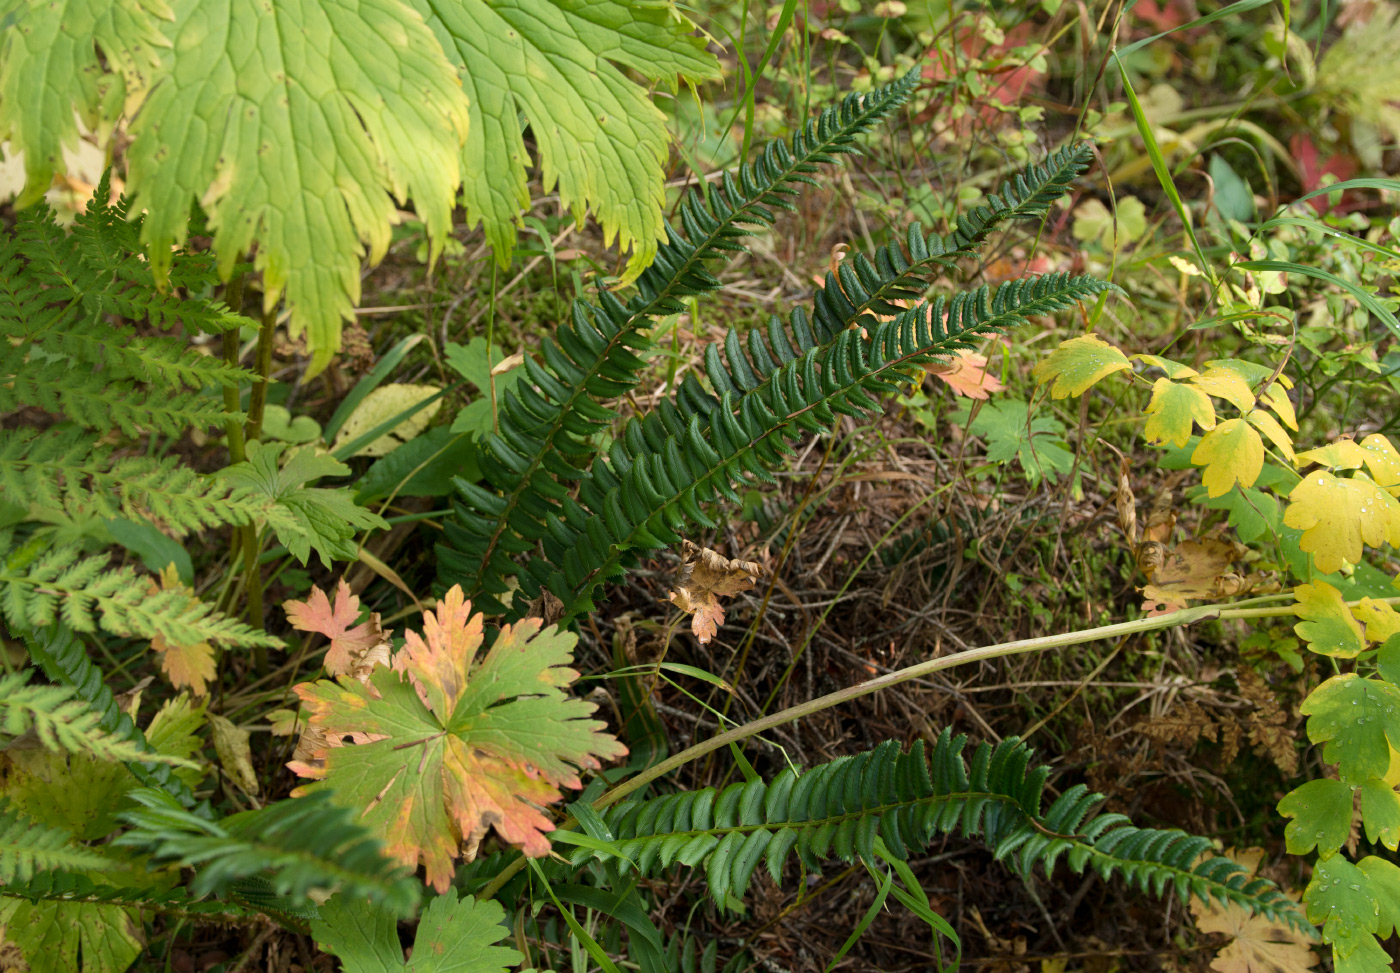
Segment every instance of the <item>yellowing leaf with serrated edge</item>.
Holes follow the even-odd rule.
[[[1264,451],[1262,441],[1257,432],[1241,419],[1229,419],[1204,435],[1193,452],[1191,461],[1194,465],[1203,466],[1202,482],[1211,498],[1224,495],[1237,483],[1246,487],[1253,485],[1263,467]]]
[[[311,727],[324,732],[329,745],[312,760],[288,764],[300,776],[316,778],[293,795],[329,789],[337,803],[357,810],[365,827],[385,844],[386,853],[409,867],[424,864],[428,883],[444,891],[453,879],[455,857],[471,858],[490,829],[534,858],[549,854],[551,821],[540,809],[560,798],[559,787],[581,788],[580,769],[600,767],[599,759],[623,756],[627,748],[603,731],[604,723],[589,718],[597,706],[565,692],[579,674],[569,666],[577,637],[529,618],[501,628],[489,650],[482,655],[484,616],[473,612],[456,585],[423,618],[423,635],[410,631],[390,667],[377,665],[364,683],[353,677],[299,684],[294,689],[310,715]],[[341,746],[345,734],[363,734],[366,742]]]
[[[1247,381],[1235,371],[1218,366],[1209,368],[1206,372],[1191,379],[1193,384],[1211,396],[1222,398],[1234,405],[1242,412],[1247,412],[1255,406],[1256,398]]]
[[[1400,613],[1387,603],[1368,597],[1363,597],[1351,610],[1353,615],[1365,628],[1366,638],[1370,641],[1379,643],[1384,642],[1392,636],[1400,633]]]
[[[1365,453],[1364,460],[1373,479],[1381,486],[1394,494],[1396,487],[1400,487],[1400,456],[1386,436],[1376,433],[1363,438],[1361,445]]]
[[[1361,468],[1365,462],[1365,450],[1352,439],[1338,439],[1333,443],[1297,454],[1297,462],[1299,466],[1316,464],[1335,469],[1351,470]]]
[[[307,377],[321,370],[340,347],[340,328],[359,300],[362,258],[377,262],[387,249],[400,202],[411,200],[436,248],[447,238],[462,172],[457,159],[469,126],[469,105],[455,70],[423,18],[401,0],[363,0],[355,4],[294,0],[223,4],[176,0],[171,20],[161,25],[172,45],[163,51],[157,79],[130,128],[128,192],[133,196],[132,212],[147,212],[141,235],[159,280],[169,271],[171,245],[184,242],[191,203],[198,200],[208,214],[221,275],[228,278],[236,262],[255,248],[255,267],[263,273],[264,310],[274,309],[284,290],[292,309],[288,327],[293,337],[305,331],[313,358]]]
[[[1365,645],[1362,628],[1336,588],[1325,582],[1319,581],[1312,584],[1301,584],[1293,591],[1297,603],[1294,608],[1295,614],[1303,620],[1294,626],[1295,633],[1316,653],[1339,658],[1353,658],[1360,654]]]
[[[1198,375],[1198,371],[1184,364],[1160,356],[1145,354],[1137,354],[1130,357],[1163,370],[1169,379],[1178,380],[1189,378]]]
[[[1161,378],[1154,383],[1152,396],[1146,408],[1147,421],[1143,431],[1147,442],[1152,445],[1170,443],[1179,448],[1184,447],[1192,434],[1193,421],[1207,431],[1215,427],[1215,411],[1209,396],[1195,387]]]
[[[1246,417],[1248,422],[1263,433],[1279,450],[1290,463],[1294,463],[1295,455],[1291,439],[1273,416],[1268,413],[1256,409],[1249,412]]]
[[[1120,350],[1092,333],[1065,341],[1045,360],[1034,366],[1033,375],[1037,382],[1042,384],[1053,381],[1051,396],[1055,399],[1081,395],[1104,377],[1119,371],[1132,369],[1130,361]]]
[[[361,401],[338,432],[334,444],[336,448],[353,441],[378,426],[439,392],[436,386],[412,384],[391,384],[378,387]],[[440,399],[408,417],[384,434],[359,449],[354,456],[384,456],[419,434],[428,424],[441,407]]]
[[[1289,494],[1289,504],[1284,515],[1284,525],[1303,530],[1299,548],[1313,555],[1318,569],[1325,574],[1341,570],[1344,562],[1359,563],[1363,554],[1363,543],[1376,548],[1384,543],[1400,547],[1400,503],[1362,473],[1357,473],[1347,480],[1323,471],[1312,471]]]

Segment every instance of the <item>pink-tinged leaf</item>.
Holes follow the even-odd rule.
[[[958,352],[952,361],[925,365],[926,370],[935,377],[945,382],[956,394],[982,400],[988,399],[991,393],[1002,391],[1004,387],[1000,380],[986,373],[987,357],[963,350]]]
[[[352,594],[347,583],[342,579],[338,583],[334,606],[320,588],[314,587],[305,602],[290,600],[283,603],[290,624],[297,630],[322,634],[331,641],[324,660],[324,666],[328,674],[335,676],[350,673],[365,662],[374,663],[368,657],[375,655],[375,649],[388,644],[387,634],[381,629],[378,613],[372,613],[363,625],[353,625],[359,616],[359,598]]]

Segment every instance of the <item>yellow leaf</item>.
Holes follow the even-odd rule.
[[[1296,587],[1294,593],[1297,602],[1294,608],[1295,614],[1303,620],[1294,626],[1295,633],[1308,644],[1311,651],[1337,658],[1355,658],[1365,648],[1365,641],[1361,627],[1336,588],[1325,582],[1319,581],[1312,584],[1304,584]]]
[[[1032,373],[1038,383],[1044,384],[1053,380],[1051,395],[1055,399],[1081,395],[1103,378],[1118,371],[1131,369],[1131,362],[1120,350],[1091,333],[1065,341],[1045,360],[1035,366]]]
[[[1269,386],[1262,395],[1263,401],[1278,414],[1281,421],[1290,429],[1297,431],[1298,427],[1296,415],[1294,407],[1285,390],[1278,380]]]
[[[1163,370],[1168,378],[1178,380],[1192,377],[1199,374],[1196,370],[1186,365],[1173,360],[1154,355],[1144,354],[1131,355],[1132,359],[1141,360],[1149,365],[1157,367]]]
[[[1191,457],[1191,463],[1205,467],[1201,478],[1211,498],[1222,496],[1234,487],[1236,482],[1245,487],[1252,486],[1262,469],[1264,454],[1263,442],[1257,432],[1241,419],[1232,419],[1221,423],[1202,437]]]
[[[1365,451],[1353,439],[1339,439],[1331,444],[1297,454],[1297,462],[1300,467],[1315,464],[1337,469],[1349,470],[1361,468],[1365,462]]]
[[[1291,464],[1296,459],[1291,439],[1270,413],[1254,410],[1247,414],[1246,418],[1250,423],[1267,436]]]
[[[1209,395],[1222,398],[1234,405],[1242,412],[1247,412],[1254,407],[1256,400],[1248,382],[1237,371],[1217,365],[1209,368],[1206,372],[1190,379],[1196,386]]]
[[[402,384],[389,384],[375,389],[361,401],[342,426],[335,439],[333,448],[338,448],[360,437],[440,391],[437,387],[430,385]],[[440,399],[418,411],[357,451],[354,456],[384,456],[424,430],[441,406]]]
[[[1197,388],[1162,378],[1154,383],[1152,396],[1146,409],[1147,419],[1144,434],[1149,444],[1171,443],[1179,448],[1184,447],[1191,436],[1193,421],[1208,431],[1215,426],[1215,411],[1209,396]]]
[[[1283,520],[1286,525],[1303,531],[1299,548],[1313,554],[1317,568],[1325,574],[1341,570],[1344,562],[1359,563],[1363,552],[1363,543],[1375,547],[1385,543],[1400,547],[1400,503],[1363,474],[1358,473],[1348,480],[1323,471],[1310,472],[1291,492]]]
[[[259,783],[252,765],[248,731],[241,729],[223,716],[210,714],[208,718],[212,730],[213,742],[223,769],[230,779],[249,794],[258,794]]]
[[[1366,454],[1364,459],[1373,479],[1381,486],[1394,493],[1396,487],[1400,485],[1400,456],[1387,438],[1379,433],[1375,433],[1366,437],[1361,444]]]
[[[1366,638],[1370,641],[1379,643],[1384,642],[1393,636],[1400,633],[1400,613],[1388,604],[1368,597],[1363,597],[1358,604],[1352,607],[1353,616],[1365,627]]]

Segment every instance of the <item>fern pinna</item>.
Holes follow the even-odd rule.
[[[799,308],[742,338],[734,331],[704,351],[706,386],[692,373],[646,418],[630,420],[605,457],[594,443],[618,416],[608,403],[638,384],[654,316],[682,311],[679,298],[713,292],[722,285],[704,266],[741,250],[749,226],[770,224],[821,164],[856,150],[855,138],[904,104],[917,80],[914,73],[875,93],[851,95],[810,122],[788,145],[773,143],[711,191],[690,193],[656,262],[638,281],[638,294],[626,303],[604,289],[596,305],[575,301],[571,319],[542,344],[542,362],[525,357],[526,379],[503,397],[498,433],[487,436],[480,464],[486,485],[458,482],[460,497],[437,552],[443,585],[461,584],[478,606],[520,618],[526,599],[500,600],[515,576],[528,599],[547,589],[563,602],[566,620],[592,608],[595,591],[643,552],[673,543],[687,524],[714,525],[703,507],[719,498],[737,501],[736,486],[771,478],[795,436],[828,428],[836,413],[858,415],[877,406],[869,394],[889,391],[908,370],[970,346],[969,339],[1009,329],[1031,316],[1059,311],[1112,286],[1093,278],[1056,275],[963,293],[905,310],[924,290],[923,272],[946,269],[978,247],[996,226],[1011,220],[1039,217],[1088,164],[1088,147],[1070,147],[1029,168],[943,236],[910,228],[906,248],[894,243],[845,262],[818,293],[811,315]]]
[[[574,864],[596,859],[647,875],[678,864],[703,869],[710,893],[720,907],[743,896],[760,864],[780,884],[785,862],[795,853],[810,870],[828,859],[876,861],[883,854],[901,861],[926,848],[940,834],[958,832],[980,839],[1025,880],[1038,865],[1049,875],[1062,857],[1076,873],[1090,866],[1105,880],[1116,874],[1141,890],[1236,904],[1300,926],[1306,925],[1293,901],[1266,880],[1253,877],[1233,860],[1213,854],[1210,841],[1178,831],[1136,828],[1121,813],[1090,814],[1103,797],[1077,784],[1042,808],[1048,768],[1031,765],[1032,750],[1017,738],[977,745],[969,761],[962,756],[966,739],[945,729],[927,755],[922,740],[905,751],[896,740],[798,773],[787,767],[770,783],[760,780],[730,784],[721,792],[708,788],[618,804],[601,815],[602,840],[575,851]]]

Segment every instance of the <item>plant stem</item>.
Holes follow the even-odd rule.
[[[257,378],[250,392],[248,415],[245,435],[248,442],[259,440],[261,436],[271,369],[272,347],[277,320],[277,307],[264,305],[257,345],[255,369]],[[240,529],[244,557],[245,589],[249,624],[257,631],[265,630],[263,607],[263,580],[261,576],[259,558],[261,539],[256,526],[250,524]],[[265,675],[267,670],[266,648],[258,646],[253,649],[254,672],[259,676]]]
[[[246,440],[259,440],[261,435],[271,368],[272,347],[277,318],[276,304],[271,308],[265,308],[262,315],[256,354],[256,364],[257,380],[251,389],[246,430]]]
[[[700,757],[744,739],[859,698],[943,670],[982,661],[1183,626],[1207,620],[1294,616],[1294,604],[1271,607],[1223,608],[1213,605],[1203,605],[1167,614],[1071,632],[980,647],[929,660],[866,681],[747,723],[701,742],[661,762],[605,792],[592,805],[599,811],[655,780]],[[478,899],[490,899],[526,864],[523,856],[508,865],[478,893]],[[576,822],[570,816],[559,825],[566,829]],[[1386,603],[1400,603],[1400,598],[1389,598]]]
[[[226,424],[230,466],[242,462],[246,459],[245,441],[242,423],[235,419],[229,419]],[[230,279],[225,290],[225,301],[235,314],[242,313],[244,276],[243,272],[237,272]],[[222,347],[225,360],[231,366],[238,366],[240,340],[239,329],[232,329],[222,334]],[[236,386],[223,388],[225,411],[234,415],[240,411],[240,390]]]

